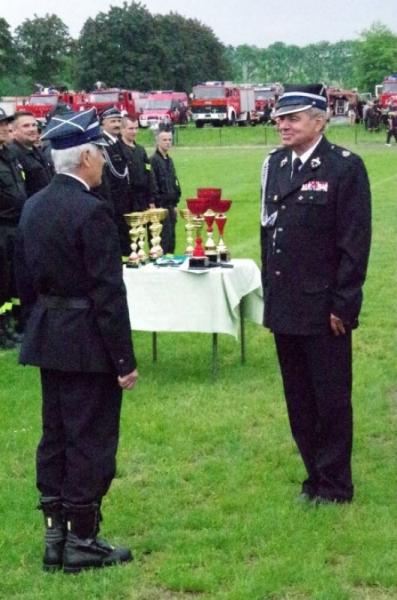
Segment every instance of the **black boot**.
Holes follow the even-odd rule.
[[[63,564],[63,554],[66,535],[66,526],[62,503],[60,497],[41,497],[39,507],[37,507],[43,511],[46,528],[45,539],[45,550],[43,560],[43,570],[50,571],[61,569]]]
[[[99,526],[100,512],[98,503],[91,503],[93,504],[81,505],[64,504],[67,526],[67,535],[63,559],[64,573],[77,573],[84,569],[95,568],[99,568],[130,561],[133,559],[132,555],[129,549],[122,547],[113,547],[106,541],[96,537],[99,531]]]

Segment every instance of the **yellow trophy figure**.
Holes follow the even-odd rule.
[[[185,222],[186,242],[185,254],[190,257],[193,253],[194,246],[193,245],[193,232],[195,228],[193,222],[194,216],[189,209],[185,208],[186,209],[179,209],[179,213]]]
[[[152,236],[150,241],[151,247],[149,254],[151,260],[155,260],[163,255],[163,250],[161,246],[161,241],[162,221],[167,217],[168,213],[168,209],[162,208],[152,208],[147,211],[148,217],[148,222],[150,222],[149,230],[150,230]]]
[[[127,223],[130,228],[129,233],[131,241],[131,253],[128,259],[128,266],[134,267],[138,267],[140,263],[140,260],[138,252],[138,241],[140,233],[141,215],[143,213],[137,212],[128,213],[123,215]]]

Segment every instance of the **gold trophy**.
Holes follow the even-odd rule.
[[[149,256],[151,260],[155,260],[163,255],[163,250],[161,246],[161,232],[163,227],[162,222],[168,215],[168,209],[164,208],[153,208],[146,211],[148,220],[151,223],[149,227],[152,236],[150,242],[152,247],[149,252]]]
[[[127,223],[130,228],[129,233],[131,241],[131,253],[128,258],[127,266],[132,267],[139,267],[140,261],[138,250],[138,240],[140,235],[141,215],[143,213],[137,212],[128,213],[123,215]]]
[[[190,256],[193,254],[194,247],[193,244],[193,232],[195,228],[194,223],[193,225],[194,216],[188,208],[183,209],[179,209],[179,213],[185,222],[186,242],[185,255]]]
[[[148,256],[145,250],[146,242],[147,228],[146,226],[148,222],[149,218],[148,211],[144,211],[140,213],[141,215],[138,238],[138,244],[139,248],[138,253],[139,261],[143,264],[147,262]]]

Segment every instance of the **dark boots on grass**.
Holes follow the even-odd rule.
[[[45,551],[43,561],[43,569],[51,571],[63,568],[65,573],[76,573],[86,569],[103,567],[130,561],[134,558],[127,548],[112,546],[106,541],[97,537],[99,530],[100,512],[98,503],[82,505],[63,504],[58,498],[42,497],[40,507],[43,511],[46,525],[45,544]]]

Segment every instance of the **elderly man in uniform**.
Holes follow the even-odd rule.
[[[31,197],[24,207],[19,226],[16,265],[17,284],[22,303],[28,314],[26,329],[19,362],[40,367],[43,404],[43,430],[37,453],[37,485],[41,494],[40,505],[45,517],[46,539],[43,567],[48,570],[63,568],[64,572],[71,573],[92,567],[100,567],[131,560],[129,549],[112,546],[98,537],[101,502],[115,474],[115,460],[118,442],[122,389],[132,389],[137,379],[136,363],[132,343],[117,231],[107,206],[90,191],[101,183],[104,158],[98,145],[103,143],[95,108],[79,113],[70,113],[52,118],[43,136],[43,140],[51,140],[56,174],[50,185]]]
[[[275,116],[283,147],[271,152],[264,164],[262,174],[262,206],[261,241],[265,304],[264,323],[274,334],[292,433],[307,471],[300,498],[317,504],[331,502],[350,502],[353,497],[351,465],[352,437],[352,329],[357,328],[370,245],[370,192],[367,174],[362,160],[351,152],[328,142],[324,135],[327,103],[324,87],[320,84],[308,86],[288,86],[276,105]]]

